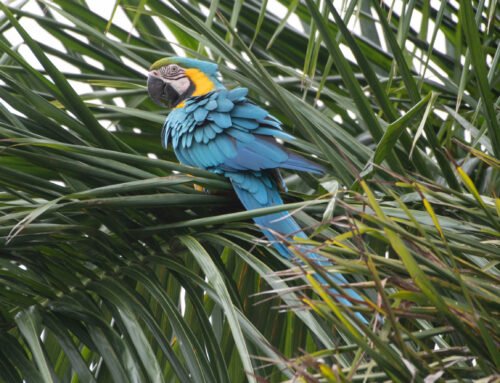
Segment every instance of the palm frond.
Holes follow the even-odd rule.
[[[280,1],[284,17],[277,17],[273,1],[143,0],[116,0],[109,20],[84,1],[29,1],[0,3],[0,381],[9,382],[281,382],[298,378],[308,382],[389,381],[401,382],[468,381],[494,379],[500,366],[499,237],[500,226],[499,173],[499,11],[495,1],[441,2],[438,9],[431,1],[349,1],[341,6],[331,2]],[[329,170],[322,180],[306,174],[285,174],[290,191],[285,197],[286,205],[251,212],[243,211],[225,178],[178,163],[173,152],[160,147],[160,130],[166,114],[148,99],[144,73],[150,62],[175,52],[217,61],[227,87],[246,86],[255,101],[265,105],[298,140],[287,145],[298,152],[311,154]],[[307,242],[333,261],[330,268],[319,267],[298,251],[300,263],[280,259],[250,220],[253,216],[288,209],[311,234]],[[343,307],[330,287],[342,294],[346,286],[322,285],[311,275],[341,272],[366,299]],[[282,238],[291,247],[306,240]],[[199,192],[192,186],[201,185],[210,192]]]

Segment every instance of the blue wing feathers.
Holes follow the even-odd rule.
[[[240,104],[235,106],[231,112],[232,116],[242,118],[253,119],[258,121],[264,118],[268,115],[268,112],[258,106],[249,103]]]
[[[222,99],[219,99],[218,106],[216,110],[219,112],[228,112],[232,110],[234,106],[234,105],[232,101],[226,98]]]
[[[279,193],[278,186],[286,188],[277,168],[282,168],[321,174],[324,170],[320,165],[289,150],[277,142],[276,138],[293,141],[294,137],[284,132],[281,127],[281,122],[262,108],[246,99],[249,90],[242,88],[230,90],[220,89],[202,96],[193,97],[187,100],[184,107],[175,109],[169,114],[162,130],[162,142],[165,148],[170,142],[178,158],[182,163],[206,169],[224,175],[230,179],[235,191],[245,208],[249,210],[278,205],[283,203]],[[286,258],[292,258],[295,254],[280,239],[284,238],[291,240],[293,236],[308,238],[295,220],[286,212],[282,212],[258,217],[254,219],[279,253]],[[327,259],[313,252],[310,246],[299,246],[298,249],[320,264],[331,265]],[[342,284],[348,283],[341,274],[328,275],[335,283]],[[345,289],[351,298],[362,300],[361,296],[351,289]],[[350,304],[345,298],[339,298],[341,303]],[[321,283],[327,282],[321,277],[316,277]]]
[[[194,137],[195,141],[199,143],[202,140],[203,136],[203,129],[196,129],[194,132]]]
[[[219,172],[221,170],[230,178],[236,192],[246,209],[250,210],[282,203],[276,184],[269,176],[260,172],[266,169],[285,168],[316,173],[323,173],[323,167],[297,154],[290,152],[276,142],[273,137],[292,141],[294,137],[282,131],[280,122],[261,108],[245,99],[248,92],[245,88],[238,88],[228,92],[216,92],[198,100],[191,100],[185,108],[172,111],[164,125],[162,142],[166,147],[170,139],[181,162]],[[269,240],[275,242],[275,246],[282,256],[289,258],[294,255],[283,243],[275,241],[281,237],[289,238],[293,236],[307,238],[294,219],[285,212],[255,218],[255,222],[260,226]],[[345,277],[334,274],[333,281],[340,284],[346,283]],[[349,289],[350,297],[361,300],[361,296]],[[318,262],[327,262],[321,256],[311,253]]]
[[[231,117],[229,113],[217,112],[211,111],[208,116],[208,120],[213,121],[220,127],[223,128],[228,128],[232,126],[232,122]]]
[[[213,149],[202,152],[197,148],[193,154],[183,153],[183,159],[189,161],[188,165],[197,166],[216,171],[247,170],[261,170],[271,168],[285,168],[293,170],[321,173],[322,169],[319,165],[291,152],[276,142],[273,138],[280,138],[291,141],[294,137],[282,131],[279,121],[262,108],[250,102],[246,98],[248,91],[243,88],[237,88],[230,91],[224,90],[215,91],[204,96],[194,97],[188,100],[184,108],[175,109],[170,113],[164,126],[162,143],[166,146],[171,141],[175,151],[182,149],[186,151],[193,150],[194,144],[201,144]],[[215,145],[207,145],[215,139]],[[213,152],[214,147],[218,149],[217,153]],[[218,170],[213,167],[221,167]]]
[[[245,171],[251,170],[254,171],[260,171],[264,169],[268,168],[269,163],[268,159],[248,150],[244,149],[244,150],[238,152],[238,156],[233,159],[228,159],[224,161],[224,167],[230,171],[233,169],[237,169]],[[275,166],[278,165],[276,162]],[[273,165],[272,163],[269,165]]]
[[[259,127],[253,131],[254,134],[258,134],[268,136],[272,136],[276,138],[278,138],[289,141],[292,141],[296,138],[291,135],[282,131],[283,130],[278,130],[274,128],[264,127]]]
[[[239,141],[243,143],[250,143],[255,141],[255,137],[253,134],[249,133],[246,131],[242,131],[238,129],[232,128],[226,130],[226,132],[233,137]]]
[[[297,154],[288,151],[288,157],[285,163],[282,164],[283,169],[284,168],[301,171],[314,173],[317,174],[324,174],[325,170],[322,166],[307,159]]]
[[[206,109],[210,111],[217,109],[218,104],[216,100],[211,100],[206,104],[205,109]]]
[[[219,127],[217,124],[213,123],[209,123],[209,124],[214,132],[219,133],[223,132],[223,128]]]
[[[205,120],[209,112],[206,108],[201,108],[201,107],[194,110],[193,115],[194,118],[196,122],[201,122]]]
[[[253,130],[259,127],[260,125],[256,120],[243,118],[238,118],[233,116],[232,121],[233,121],[233,125],[237,127],[249,130]]]
[[[244,88],[236,88],[234,89],[229,91],[227,95],[227,96],[231,101],[235,101],[244,99],[246,97],[248,93],[248,89]]]
[[[215,142],[217,146],[227,158],[231,158],[235,157],[237,153],[236,151],[236,147],[233,141],[228,137],[224,135],[220,135],[216,137]]]

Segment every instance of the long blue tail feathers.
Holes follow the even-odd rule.
[[[283,203],[276,185],[267,175],[260,173],[247,174],[243,177],[240,172],[237,177],[230,177],[235,191],[245,208],[249,210],[278,205]],[[284,258],[289,259],[295,257],[291,250],[280,241],[278,237],[291,239],[294,236],[306,239],[307,235],[302,230],[296,221],[290,216],[288,212],[281,212],[253,218],[255,223],[260,226],[266,237],[270,240],[274,247]],[[312,248],[308,246],[301,246],[301,250],[306,253],[308,257],[323,266],[331,265],[330,261],[324,257],[311,251]],[[349,284],[343,275],[329,273],[329,277],[335,284],[342,285]],[[343,289],[350,298],[359,301],[365,300],[354,290],[347,287]],[[338,297],[339,302],[344,305],[351,306],[352,302],[346,298]],[[318,274],[315,274],[316,279],[323,284],[327,284],[326,280]],[[367,323],[366,319],[359,313],[356,315],[365,323]]]

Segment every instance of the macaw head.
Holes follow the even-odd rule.
[[[160,106],[165,106],[169,108],[182,106],[184,100],[190,97],[203,95],[223,86],[217,79],[218,68],[216,63],[187,58],[177,57],[167,57],[159,60],[152,64],[149,70],[147,83],[149,96]]]

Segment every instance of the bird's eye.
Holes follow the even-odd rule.
[[[180,71],[181,68],[178,65],[174,64],[169,64],[171,65],[164,66],[159,69],[160,74],[163,76],[168,77],[172,76],[176,74]]]
[[[170,64],[172,65],[167,66],[167,74],[171,75],[175,74],[179,71],[180,67],[179,66],[175,64]]]

